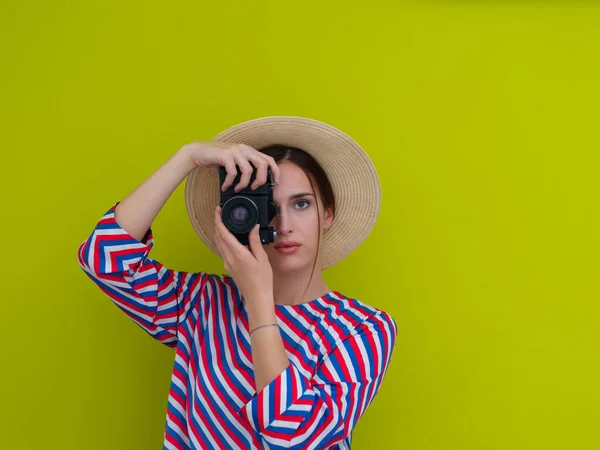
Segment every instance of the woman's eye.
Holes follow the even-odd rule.
[[[299,209],[307,209],[310,204],[310,202],[306,200],[301,200],[296,203],[296,207]]]

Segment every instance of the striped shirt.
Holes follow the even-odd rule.
[[[116,202],[101,218],[88,238],[79,245],[78,256],[82,269],[119,308],[155,339],[176,350],[169,395],[163,449],[350,449],[352,430],[379,390],[395,346],[397,327],[395,320],[386,312],[334,291],[306,303],[295,305],[274,305],[280,332],[290,364],[260,392],[256,393],[247,315],[242,296],[232,278],[228,276],[170,270],[148,255],[154,243],[151,227],[140,242],[119,226],[114,217]]]

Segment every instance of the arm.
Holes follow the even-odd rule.
[[[164,164],[138,187],[118,204],[114,212],[116,222],[133,237],[140,242],[146,234],[152,223],[170,196],[195,166],[188,148],[184,146],[177,152]]]
[[[250,400],[239,412],[264,439],[272,449],[291,448],[296,449],[327,448],[340,442],[349,436],[358,421],[378,392],[389,364],[396,340],[397,328],[395,321],[386,312],[378,311],[355,328],[352,333],[324,358],[312,377],[292,362]],[[253,359],[255,351],[265,352],[257,357],[264,361],[269,360],[269,345],[257,347],[252,343]],[[261,337],[266,340],[268,335],[274,344],[282,338],[270,330]],[[278,360],[272,355],[273,369]]]
[[[290,362],[285,351],[279,328],[274,326],[259,328],[251,334],[250,339],[256,389],[257,393],[265,387],[288,367]],[[252,330],[258,326],[265,324],[277,323],[277,317],[274,310],[274,301],[271,296],[267,301],[261,302],[248,301],[247,305],[249,330]]]
[[[80,244],[78,251],[79,264],[84,271],[116,305],[136,323],[157,340],[170,347],[176,347],[178,336],[177,326],[183,321],[192,306],[191,301],[202,292],[207,275],[203,273],[190,273],[170,270],[148,256],[154,244],[152,231],[150,227],[142,239],[138,240],[119,225],[115,218],[115,210],[120,203],[116,203],[104,214],[89,237]]]
[[[151,224],[174,190],[194,167],[193,161],[184,146],[141,185],[122,201],[115,204],[102,216],[91,234],[78,248],[79,264],[85,272],[111,299],[121,309],[133,320],[156,339],[172,347],[176,346],[178,325],[189,309],[192,294],[203,287],[204,274],[180,272],[166,269],[162,264],[150,258],[149,253],[154,244]]]
[[[237,187],[244,188],[249,184],[252,171],[250,162],[258,169],[255,183],[265,183],[267,176],[267,167],[271,167],[276,180],[279,180],[279,169],[274,159],[246,145],[214,142],[195,142],[184,146],[142,184],[121,202],[117,203],[105,214],[89,237],[80,245],[78,253],[81,267],[121,309],[143,328],[157,339],[172,347],[177,345],[178,327],[192,307],[191,301],[202,295],[207,275],[203,273],[191,274],[169,270],[148,256],[153,244],[151,224],[171,194],[192,169],[198,167],[215,169],[222,165],[228,170],[222,189],[229,187],[236,177],[239,165],[242,175]]]

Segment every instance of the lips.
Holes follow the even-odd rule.
[[[301,244],[298,243],[293,241],[288,241],[284,242],[281,242],[275,245],[275,246],[276,249],[289,247],[297,247],[301,245]]]
[[[300,248],[301,244],[292,241],[288,241],[286,242],[281,242],[275,245],[275,250],[280,253],[283,254],[291,254],[296,252]]]

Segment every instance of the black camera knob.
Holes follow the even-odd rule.
[[[271,239],[273,243],[274,242],[276,237],[277,237],[277,232],[276,230],[272,230],[270,231],[271,235]]]

